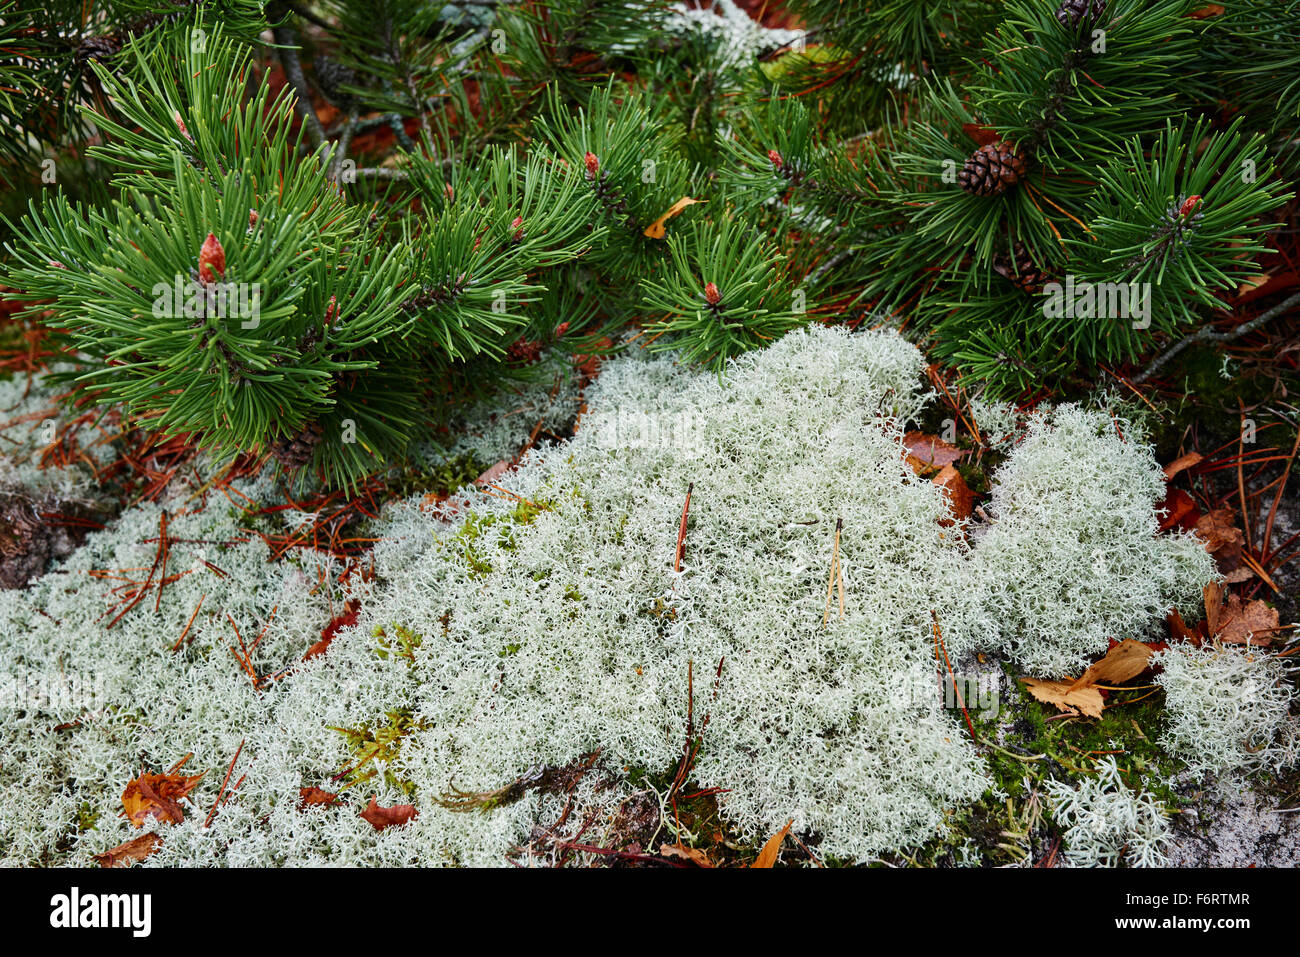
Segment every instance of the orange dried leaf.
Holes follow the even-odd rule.
[[[1203,602],[1206,615],[1205,621],[1209,635],[1213,636],[1218,633],[1223,603],[1223,586],[1217,582],[1211,582],[1203,587]]]
[[[961,521],[970,517],[973,510],[975,495],[952,465],[945,465],[931,482],[943,489],[947,495],[950,511],[954,520]],[[953,524],[953,520],[941,520],[940,524],[947,525]]]
[[[300,791],[299,810],[312,806],[331,806],[337,803],[338,797],[336,793],[326,791],[316,787],[302,787]]]
[[[925,434],[919,431],[908,431],[903,438],[903,444],[908,453],[908,461],[915,471],[920,472],[925,468],[941,468],[954,463],[967,454],[967,451],[959,449],[935,436]]]
[[[359,815],[379,831],[391,826],[400,826],[406,824],[418,815],[417,809],[412,804],[396,805],[386,808],[378,805],[376,798],[372,797],[368,807]]]
[[[704,851],[679,844],[668,844],[660,847],[660,855],[664,857],[671,857],[683,859],[703,868],[710,868],[714,866]]]
[[[1197,452],[1189,452],[1170,463],[1164,467],[1164,476],[1166,481],[1170,480],[1180,472],[1195,465],[1200,463],[1203,459],[1203,455]]]
[[[1231,594],[1220,618],[1220,629],[1217,636],[1223,642],[1237,644],[1266,645],[1272,642],[1274,633],[1279,629],[1279,615],[1276,609],[1269,607],[1263,600],[1255,599],[1243,604],[1238,594]]]
[[[1031,694],[1038,700],[1052,705],[1062,712],[1070,714],[1082,714],[1096,718],[1101,718],[1104,700],[1100,690],[1090,685],[1076,688],[1071,681],[1052,681],[1030,678],[1020,678]]]
[[[1219,571],[1229,583],[1247,581],[1254,573],[1246,562],[1244,552],[1245,538],[1243,532],[1236,526],[1234,512],[1223,507],[1201,517],[1196,523],[1196,533],[1205,543],[1206,548],[1214,558]]]
[[[1149,667],[1153,649],[1146,644],[1132,639],[1128,639],[1111,648],[1103,658],[1093,663],[1072,687],[1077,688],[1099,684],[1120,684],[1137,676]]]
[[[139,829],[150,819],[180,824],[184,819],[184,810],[180,803],[205,775],[188,776],[169,773],[165,774],[144,774],[129,782],[121,797],[127,818]]]
[[[792,818],[781,830],[768,839],[751,868],[772,868],[775,864],[784,839],[789,835],[793,822]]]
[[[676,216],[689,206],[695,204],[706,202],[685,196],[675,202],[668,211],[643,230],[644,236],[654,239],[663,239],[666,235],[666,221]]]
[[[161,836],[151,831],[101,854],[94,855],[94,859],[104,868],[122,867],[142,861],[157,850],[162,842]]]

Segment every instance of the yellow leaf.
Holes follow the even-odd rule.
[[[792,818],[781,830],[770,838],[763,847],[756,861],[752,864],[752,868],[772,868],[776,861],[782,844],[785,838],[790,832],[793,821]]]
[[[675,202],[668,211],[642,231],[647,238],[662,239],[667,235],[665,225],[667,220],[676,216],[690,205],[705,202],[684,196]]]
[[[1148,645],[1133,639],[1127,639],[1109,650],[1103,658],[1092,664],[1071,689],[1100,684],[1120,684],[1140,674],[1147,669],[1153,651]]]
[[[1071,681],[1050,681],[1031,678],[1022,678],[1021,680],[1036,699],[1053,705],[1064,713],[1077,714],[1081,713],[1094,718],[1101,718],[1103,706],[1103,698],[1099,689],[1089,686],[1076,688]]]

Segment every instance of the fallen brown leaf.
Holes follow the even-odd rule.
[[[1164,467],[1164,476],[1166,481],[1170,480],[1180,472],[1195,465],[1200,463],[1203,459],[1203,455],[1197,452],[1189,452],[1170,463]]]
[[[482,485],[488,485],[496,482],[502,476],[512,468],[510,460],[501,460],[490,467],[475,479],[475,484]]]
[[[1230,594],[1220,619],[1220,629],[1217,636],[1223,642],[1237,644],[1265,645],[1272,642],[1274,633],[1279,629],[1279,615],[1276,609],[1269,607],[1264,601],[1257,599],[1244,603],[1236,593]]]
[[[1254,573],[1243,561],[1244,533],[1236,526],[1234,514],[1231,510],[1222,507],[1202,516],[1196,523],[1196,533],[1205,543],[1206,548],[1214,558],[1219,571],[1229,583],[1247,581]]]
[[[302,787],[300,791],[299,810],[304,809],[309,806],[331,806],[337,803],[337,794],[315,787]]]
[[[1168,488],[1165,499],[1157,506],[1158,511],[1164,511],[1165,515],[1158,528],[1163,531],[1179,526],[1188,531],[1194,530],[1195,524],[1199,518],[1194,501],[1188,493],[1179,488]]]
[[[953,464],[968,453],[932,435],[928,435],[919,431],[908,431],[903,438],[903,445],[908,454],[908,464],[918,473],[933,468],[940,468]]]
[[[359,815],[379,831],[391,826],[398,826],[406,824],[418,815],[417,809],[412,804],[396,805],[386,808],[378,805],[376,798],[372,797],[368,807]]]
[[[782,829],[771,837],[764,845],[755,861],[750,867],[754,868],[772,868],[776,862],[782,844],[790,832],[793,822],[792,818]]]
[[[660,856],[678,858],[689,861],[703,868],[710,868],[714,866],[704,851],[679,844],[670,844],[660,846]]]
[[[1205,622],[1208,634],[1211,638],[1218,632],[1220,625],[1220,620],[1223,604],[1224,588],[1219,582],[1211,582],[1203,587],[1203,603],[1205,611]]]
[[[1101,718],[1104,700],[1100,690],[1091,685],[1076,687],[1076,683],[1071,681],[1053,681],[1031,678],[1021,678],[1020,681],[1026,685],[1030,693],[1038,700],[1052,705],[1062,712],[1076,715],[1081,713],[1090,717]]]
[[[205,775],[188,776],[169,773],[165,774],[143,774],[129,782],[122,796],[126,816],[137,828],[141,828],[150,818],[180,824],[184,819],[184,810],[180,803]]]
[[[94,859],[104,868],[124,867],[143,860],[156,851],[162,843],[162,837],[151,831],[101,854],[94,855]]]
[[[1119,684],[1134,678],[1148,668],[1154,650],[1146,644],[1130,638],[1111,648],[1103,658],[1093,663],[1075,683],[1074,688],[1101,684]]]
[[[932,478],[932,483],[943,489],[947,494],[950,512],[955,520],[960,521],[970,517],[974,506],[975,495],[955,468],[951,465],[946,465]],[[953,520],[941,520],[940,524],[949,525],[953,524]]]
[[[1200,645],[1202,638],[1199,631],[1188,626],[1178,611],[1174,609],[1169,612],[1167,619],[1170,629],[1171,636],[1175,639],[1189,642],[1196,645]]]

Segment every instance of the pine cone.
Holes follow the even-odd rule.
[[[540,342],[527,340],[522,337],[507,347],[506,356],[507,363],[514,365],[526,365],[535,362],[540,358],[542,347]]]
[[[1094,22],[1102,17],[1106,10],[1105,0],[1064,0],[1055,12],[1055,17],[1061,25],[1071,30],[1075,29],[1081,21],[1086,18],[1089,22]]]
[[[93,36],[87,37],[79,44],[74,58],[77,65],[83,67],[91,60],[102,62],[109,59],[120,52],[122,44],[116,36]]]
[[[1014,185],[1025,175],[1027,168],[1027,156],[1007,141],[997,141],[979,148],[966,161],[963,167],[957,174],[958,183],[965,191],[982,196],[998,196]]]
[[[286,468],[291,469],[300,468],[311,461],[316,447],[323,437],[323,427],[314,420],[308,422],[293,436],[281,436],[274,441],[269,448],[270,454]]]
[[[314,62],[314,70],[318,86],[331,103],[341,108],[348,108],[354,104],[356,98],[341,89],[344,85],[353,86],[357,85],[357,77],[354,70],[329,57],[317,56]]]
[[[1000,255],[994,257],[992,268],[996,273],[1027,293],[1037,293],[1050,278],[1050,274],[1038,268],[1034,263],[1026,246],[1018,241],[1013,244],[1012,260]]]

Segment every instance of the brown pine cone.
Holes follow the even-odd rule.
[[[507,363],[514,365],[524,365],[534,363],[540,358],[542,347],[540,342],[527,340],[522,337],[507,347],[506,356]]]
[[[1062,26],[1072,30],[1085,18],[1092,23],[1104,16],[1106,8],[1105,0],[1064,0],[1055,12],[1055,17]]]
[[[1050,278],[1050,274],[1036,266],[1026,246],[1017,240],[1013,246],[1011,259],[1001,255],[996,255],[991,266],[996,273],[1027,293],[1038,293]]]
[[[76,51],[74,59],[78,66],[83,66],[91,60],[100,61],[106,61],[120,52],[122,43],[114,34],[104,36],[89,36],[82,40]]]
[[[979,148],[966,161],[963,167],[957,174],[958,183],[965,191],[982,196],[998,196],[1014,185],[1025,175],[1027,168],[1027,156],[1006,141],[997,141]]]
[[[308,464],[314,455],[315,449],[323,437],[323,429],[319,422],[312,420],[305,424],[298,432],[291,436],[281,436],[272,443],[269,449],[270,454],[286,468],[295,469]]]

